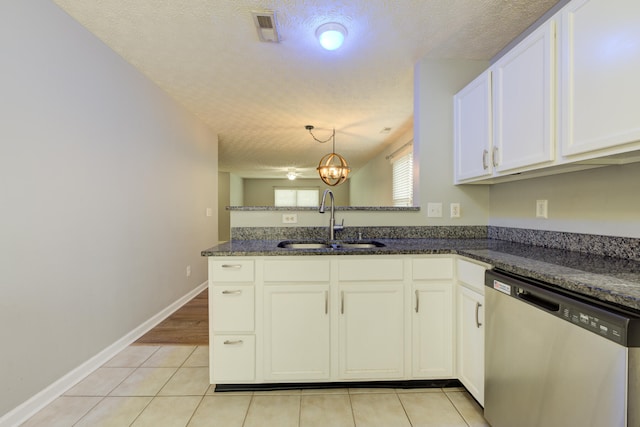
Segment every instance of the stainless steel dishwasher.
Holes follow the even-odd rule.
[[[560,292],[552,286],[495,270],[486,272],[485,351],[485,418],[493,427],[640,427],[640,321],[637,313],[620,308],[603,305]]]

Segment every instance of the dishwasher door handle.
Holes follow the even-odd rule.
[[[530,304],[543,309],[547,311],[554,312],[558,312],[560,309],[560,305],[555,302],[533,293],[524,289],[518,288],[516,293],[518,298],[529,303]]]

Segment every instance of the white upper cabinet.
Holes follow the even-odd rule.
[[[473,182],[538,168],[555,159],[555,53],[555,21],[550,20],[527,37],[491,67],[454,96],[454,155],[455,183]]]
[[[615,154],[639,148],[640,132],[640,0],[574,0],[562,12],[561,94],[562,132],[562,154],[568,156],[605,149],[601,154]]]
[[[640,97],[640,0],[573,0],[532,32],[454,97],[454,183],[495,183],[574,171],[594,167],[640,161],[640,109],[637,104]]]
[[[492,66],[493,108],[493,134],[492,165],[497,172],[504,172],[552,161],[555,153],[554,118],[555,25],[555,21],[549,20],[527,37]]]
[[[490,156],[491,144],[491,71],[486,71],[474,80],[454,96],[454,155],[455,183],[466,180],[488,176],[492,175],[492,169]]]

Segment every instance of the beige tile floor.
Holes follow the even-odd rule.
[[[208,381],[208,346],[168,346],[136,345],[127,348],[22,425],[26,427],[44,426],[49,427],[87,426],[96,427],[150,426],[157,427],[181,426],[234,427],[404,427],[469,427],[488,426],[482,415],[482,409],[463,388],[431,389],[361,389],[353,388],[251,392],[215,393]]]

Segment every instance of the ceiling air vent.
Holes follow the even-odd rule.
[[[252,11],[253,20],[256,27],[259,39],[264,42],[271,42],[278,43],[279,40],[274,11]]]

